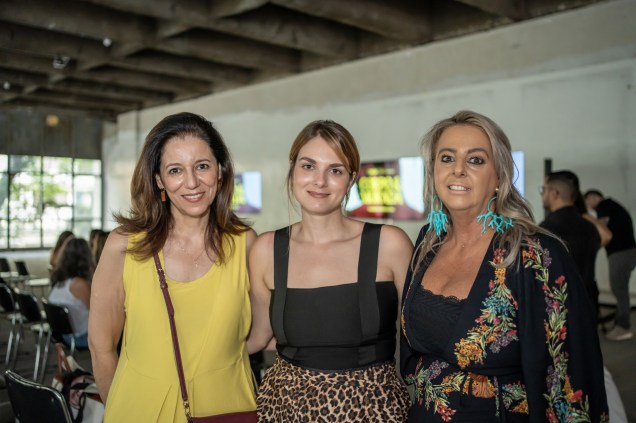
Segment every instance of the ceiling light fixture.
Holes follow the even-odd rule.
[[[103,45],[108,48],[109,47],[112,45],[112,39],[111,39],[107,37],[102,40]]]
[[[11,83],[8,81],[4,81],[3,84],[3,89],[5,90],[9,90],[11,87]]]
[[[60,55],[56,55],[53,59],[52,65],[54,69],[56,69],[61,70],[66,68],[69,63],[71,59],[69,56]]]
[[[58,116],[53,114],[50,114],[46,116],[45,121],[47,126],[52,127],[56,127],[59,123],[59,118]]]

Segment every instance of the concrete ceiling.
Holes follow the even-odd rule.
[[[79,110],[113,121],[119,113],[178,101],[428,43],[438,40],[461,36],[598,2],[599,0],[237,0],[67,0],[60,2],[45,0],[0,0],[0,109],[30,107],[51,110],[65,109]]]

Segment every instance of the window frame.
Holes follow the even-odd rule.
[[[78,223],[83,224],[87,222],[99,221],[99,229],[104,227],[104,186],[103,161],[99,159],[87,159],[79,157],[65,157],[30,155],[22,155],[33,157],[39,164],[39,170],[34,176],[38,180],[33,184],[38,186],[39,191],[37,195],[39,203],[35,206],[38,211],[37,220],[39,220],[39,245],[35,246],[19,247],[12,245],[12,239],[17,238],[12,235],[11,228],[13,220],[11,212],[12,184],[12,157],[21,155],[9,154],[0,154],[7,158],[6,170],[0,170],[0,174],[6,177],[6,200],[6,205],[0,204],[0,207],[5,206],[6,216],[0,217],[0,221],[6,221],[6,229],[1,229],[0,237],[6,238],[6,243],[0,244],[0,252],[7,251],[34,250],[50,249],[54,246],[44,242],[46,238],[43,218],[44,214],[44,177],[55,176],[44,171],[44,163],[47,158],[58,159],[62,158],[71,160],[69,175],[70,177],[71,214],[69,230],[74,231]],[[96,186],[100,188],[99,201],[99,216],[95,215],[88,217],[76,217],[76,196],[77,192],[76,181],[77,176],[87,176],[98,178]],[[84,170],[76,171],[76,161],[83,161],[88,160],[99,162],[99,173],[90,173]],[[13,173],[25,172],[23,169]]]

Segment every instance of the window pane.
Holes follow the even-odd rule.
[[[72,230],[72,223],[70,218],[71,208],[67,207],[68,208],[46,209],[43,218],[43,247],[53,248],[60,233],[66,230]]]
[[[42,179],[42,190],[43,202],[42,223],[43,227],[42,236],[42,244],[46,247],[54,247],[60,232],[72,229],[72,158],[43,157],[43,169],[44,175]]]
[[[8,248],[8,220],[1,218],[0,219],[0,249],[4,249]]]
[[[41,200],[40,177],[29,173],[15,173],[10,183],[10,196],[9,200],[10,214],[10,220],[16,219],[21,220],[29,220],[39,219]]]
[[[59,174],[63,173],[70,174],[72,169],[72,158],[65,158],[43,157],[43,173],[53,175]]]
[[[69,174],[59,174],[57,175],[44,175],[42,178],[43,205],[45,209],[49,207],[53,207],[72,206],[72,176]]]
[[[94,217],[101,218],[101,178],[96,176],[76,176],[74,187],[75,191],[74,206],[76,219],[82,219]]]
[[[75,159],[74,164],[74,174],[80,174],[101,175],[101,160],[79,159]]]
[[[9,175],[6,173],[0,173],[0,218],[8,218],[7,212],[8,202],[8,189]]]
[[[63,174],[49,175],[45,174],[42,178],[43,212],[42,211],[43,233],[43,246],[48,247],[53,247],[60,232],[67,230],[71,230],[73,213],[72,204],[72,174]],[[69,172],[71,168],[69,159],[67,169]]]
[[[8,155],[0,155],[0,249],[4,249],[8,248],[8,205],[9,201],[8,196],[8,189],[9,179],[7,171],[8,169]]]
[[[92,219],[88,219],[86,220],[76,220],[75,223],[74,229],[73,231],[76,237],[80,237],[85,239],[88,241],[91,229],[97,229],[101,227],[101,221],[96,221]]]
[[[22,172],[31,172],[37,174],[41,172],[41,156],[10,156],[10,169],[11,173]]]
[[[10,184],[9,212],[11,248],[40,247],[40,217],[41,199],[40,176],[29,172],[20,172],[13,174]],[[28,164],[28,161],[23,161],[22,164]]]
[[[40,233],[40,220],[32,220],[24,221],[15,219],[11,221],[10,231],[11,243],[11,248],[38,248],[41,246]]]

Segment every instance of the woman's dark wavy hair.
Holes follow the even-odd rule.
[[[208,120],[201,116],[191,113],[184,112],[165,117],[151,130],[146,139],[134,171],[131,184],[131,207],[128,218],[119,213],[114,215],[115,220],[120,224],[122,232],[131,234],[144,232],[148,234],[127,251],[140,260],[147,259],[162,248],[166,241],[173,224],[169,198],[162,202],[156,178],[160,171],[161,160],[166,142],[173,138],[195,137],[207,143],[219,165],[220,177],[215,198],[211,206],[208,225],[205,238],[208,246],[223,264],[234,247],[231,238],[227,238],[229,251],[225,251],[223,243],[226,235],[237,235],[247,230],[248,226],[235,215],[231,209],[234,183],[234,171],[231,156],[220,134]]]
[[[91,283],[95,267],[90,246],[86,240],[82,238],[69,238],[63,246],[62,246],[50,278],[52,287],[71,278],[80,277]]]
[[[68,230],[61,232],[52,251],[49,259],[49,263],[51,270],[55,265],[56,260],[59,255],[60,250],[64,244],[67,240],[69,238],[74,236],[73,232]]]

